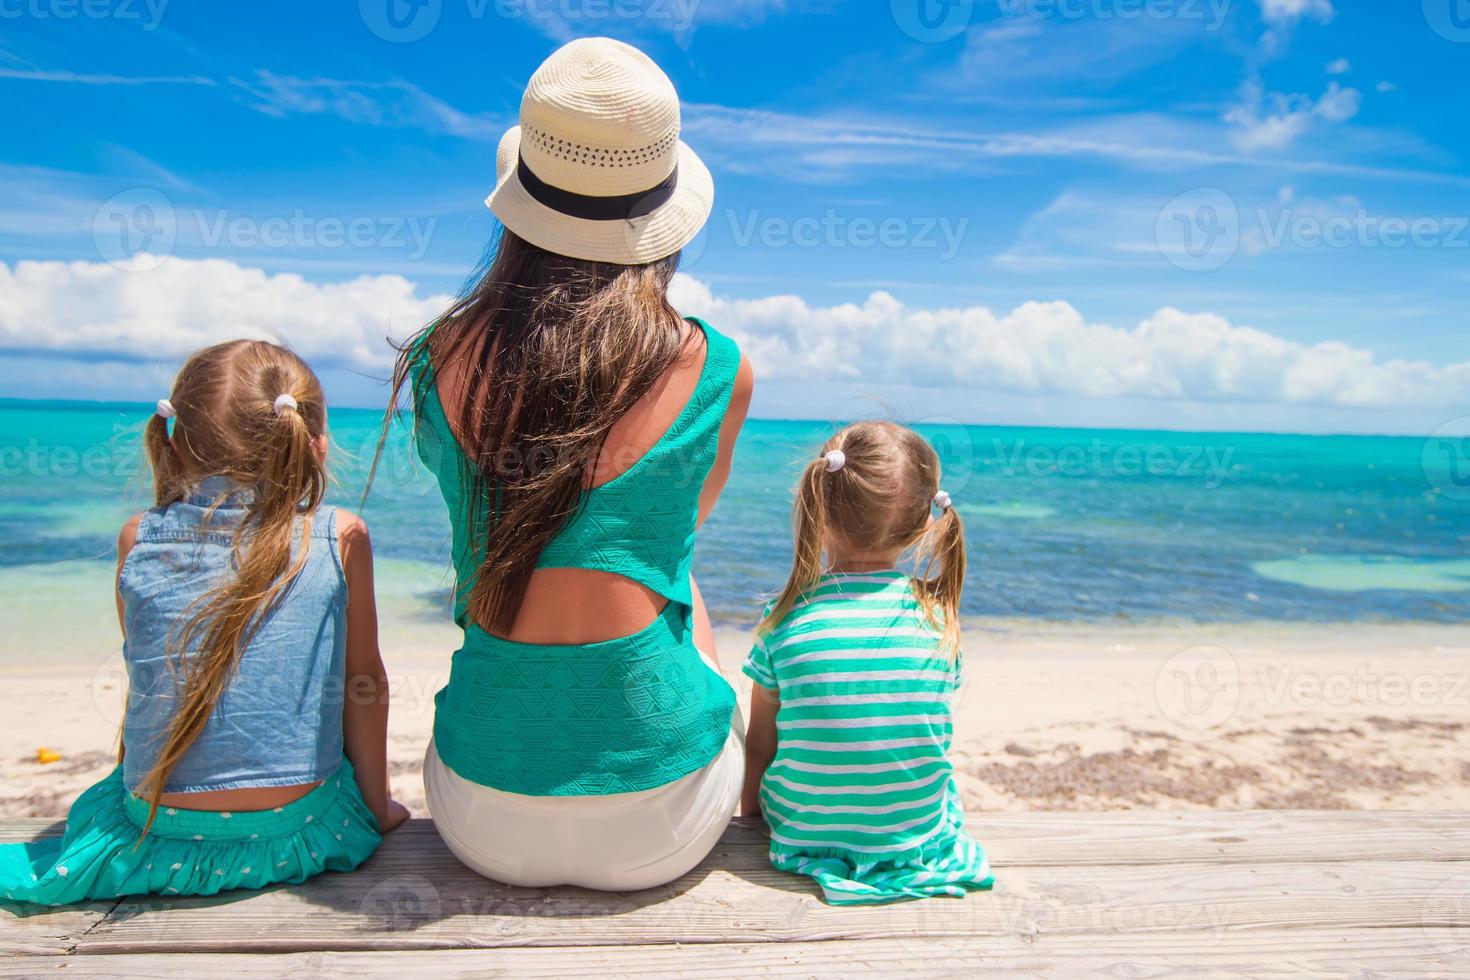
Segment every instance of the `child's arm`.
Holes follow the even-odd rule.
[[[119,534],[117,549],[117,558],[114,585],[114,592],[120,627],[125,641],[126,637],[126,627],[125,610],[121,592],[121,576],[124,564],[135,543],[140,522],[143,515],[140,513],[133,516],[123,526]]]
[[[121,576],[124,564],[135,543],[140,522],[143,514],[135,515],[124,524],[118,537],[116,571],[114,585],[114,592],[120,627],[125,642],[126,640],[126,614],[121,592]],[[119,723],[117,761],[120,765],[124,761],[125,747],[123,736],[123,723]],[[125,714],[128,697],[125,693],[123,701]]]
[[[741,800],[741,814],[749,816],[761,813],[759,798],[761,782],[776,752],[777,746],[776,717],[780,702],[778,691],[753,683],[745,747],[746,757],[745,779]]]
[[[366,525],[354,514],[338,511],[338,540],[348,592],[345,687],[343,727],[345,751],[353,766],[360,792],[384,834],[395,828],[407,818],[408,810],[390,798],[387,771],[386,746],[389,703],[389,684],[379,650],[371,544]]]

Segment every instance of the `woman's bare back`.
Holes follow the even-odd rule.
[[[575,645],[602,641],[636,633],[654,620],[668,601],[651,589],[615,573],[579,568],[547,568],[534,571],[512,628],[503,638],[523,643]],[[698,385],[707,352],[701,330],[687,324],[684,353],[669,371],[611,430],[590,476],[589,486],[603,485],[626,471],[660,440],[677,419]],[[707,479],[701,498],[701,521],[725,482],[736,436],[748,405],[752,384],[749,366],[742,361],[729,411],[721,431],[718,460]],[[466,364],[435,366],[440,402],[446,406],[461,404],[468,379]],[[703,604],[695,588],[695,644],[712,653],[713,639]],[[450,416],[449,423],[457,438],[464,429],[461,419]]]

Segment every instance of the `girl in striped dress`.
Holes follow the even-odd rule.
[[[794,512],[794,568],[781,594],[767,609],[743,671],[754,680],[742,811],[763,813],[771,833],[770,858],[776,869],[812,876],[832,904],[878,902],[986,889],[994,883],[984,849],[965,832],[962,808],[947,753],[953,735],[950,704],[962,678],[958,610],[966,566],[962,521],[939,486],[940,462],[931,445],[914,431],[888,422],[864,422],[847,427],[832,437],[801,475]],[[901,557],[914,550],[923,569],[917,579],[897,568]]]

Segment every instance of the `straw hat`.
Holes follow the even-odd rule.
[[[560,47],[533,73],[521,102],[520,125],[506,132],[497,150],[497,184],[485,203],[508,230],[544,249],[571,257],[624,264],[648,263],[676,252],[695,237],[713,208],[713,184],[709,171],[690,148],[680,140],[680,105],[671,81],[653,61],[636,48],[610,38],[582,38]]]

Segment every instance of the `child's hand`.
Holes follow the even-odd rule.
[[[410,812],[405,806],[396,800],[390,799],[388,803],[387,816],[380,829],[380,834],[386,834],[400,826],[410,817]]]

